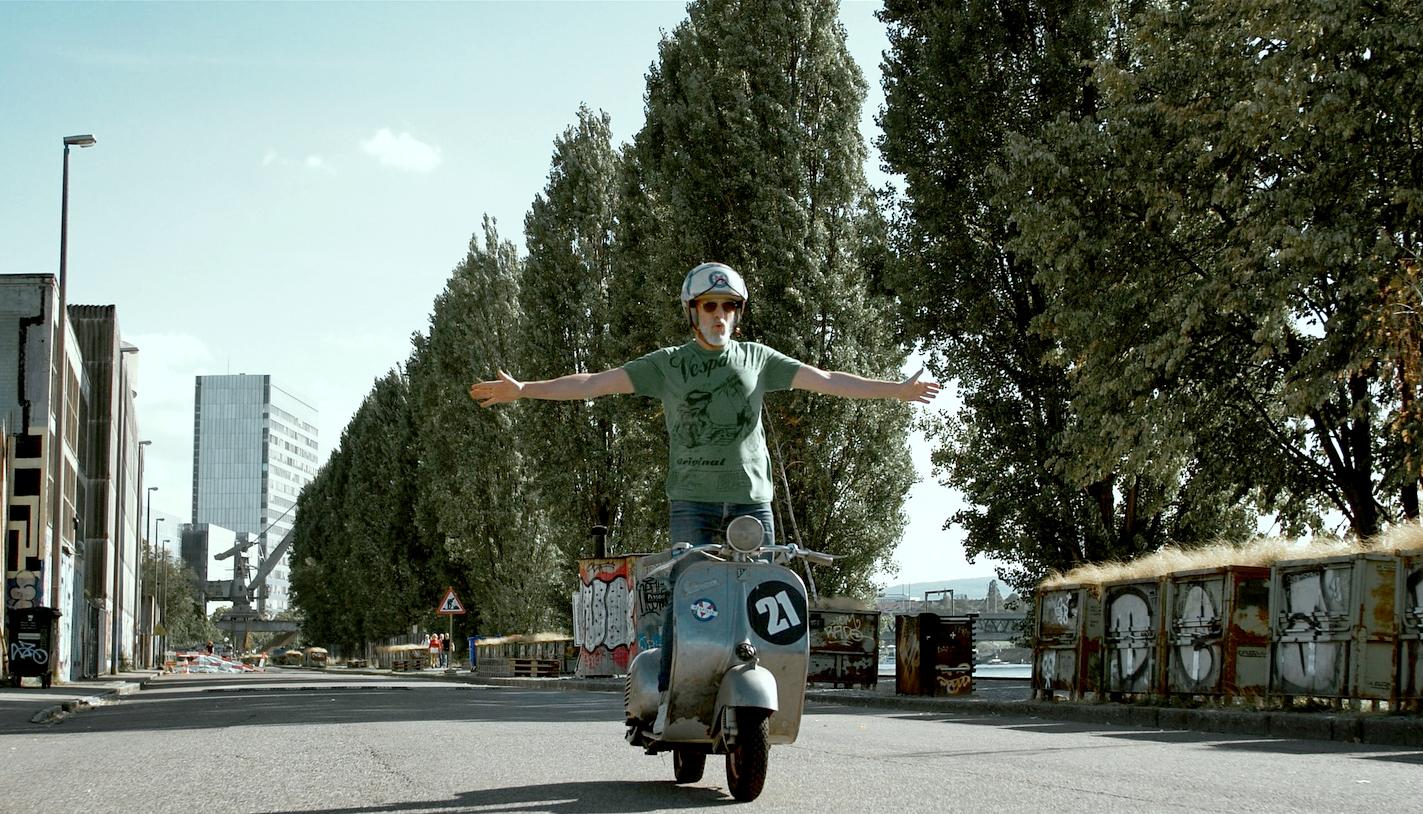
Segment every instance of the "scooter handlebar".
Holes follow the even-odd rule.
[[[835,559],[833,555],[823,553],[800,547],[793,544],[781,545],[764,546],[761,550],[784,554],[788,557],[798,557],[806,560],[814,564],[829,565]]]

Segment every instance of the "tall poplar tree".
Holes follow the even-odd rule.
[[[519,343],[518,285],[521,265],[514,244],[500,240],[494,222],[486,217],[482,232],[471,239],[467,256],[457,265],[446,287],[435,301],[428,334],[413,336],[414,349],[407,367],[415,406],[420,451],[418,520],[422,533],[442,540],[452,560],[462,569],[472,592],[468,600],[481,615],[485,633],[547,630],[554,610],[568,603],[559,581],[558,559],[549,548],[539,515],[528,511],[527,467],[518,443],[517,411],[480,409],[467,397],[470,383],[490,377],[516,359]]]
[[[582,107],[574,124],[555,140],[548,184],[534,201],[524,223],[528,253],[520,273],[520,306],[525,315],[514,373],[515,378],[540,380],[573,373],[595,373],[623,363],[610,348],[609,293],[614,254],[614,214],[618,188],[619,156],[612,146],[609,117]],[[546,533],[563,554],[569,574],[573,558],[591,555],[590,529],[599,524],[618,536],[624,498],[623,469],[616,442],[623,399],[545,402],[516,406],[522,447],[528,459],[534,504],[547,520]]]
[[[864,145],[857,130],[865,83],[847,50],[835,0],[705,0],[688,5],[688,19],[664,39],[648,79],[646,124],[636,137],[627,178],[630,240],[625,257],[641,259],[639,282],[651,312],[672,317],[666,342],[687,342],[690,333],[674,299],[683,275],[696,263],[713,260],[729,263],[747,278],[751,296],[741,335],[825,369],[844,369],[870,376],[898,378],[903,359],[888,301],[876,294],[863,262]],[[776,517],[780,537],[843,557],[821,583],[829,591],[867,592],[872,568],[888,559],[903,530],[902,500],[915,475],[905,447],[910,410],[901,404],[850,401],[793,392],[769,397],[764,417],[777,480]]]

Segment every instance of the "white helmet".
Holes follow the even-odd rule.
[[[739,273],[727,265],[715,262],[699,264],[689,272],[684,279],[680,296],[683,307],[689,307],[694,300],[709,293],[734,295],[744,301],[749,299],[746,285]]]

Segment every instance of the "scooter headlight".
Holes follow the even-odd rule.
[[[765,535],[765,528],[759,519],[749,516],[741,516],[732,520],[726,531],[726,541],[734,550],[742,554],[751,554],[758,550],[763,544]]]
[[[735,652],[737,657],[744,661],[749,661],[755,658],[757,652],[755,647],[748,642],[744,641],[736,645]]]

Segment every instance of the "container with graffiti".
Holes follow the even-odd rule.
[[[977,613],[954,616],[923,613],[896,616],[896,693],[903,695],[947,696],[972,694],[973,690],[974,638],[973,629]]]
[[[876,686],[878,679],[878,637],[880,612],[828,603],[809,610],[810,658],[807,680],[812,683],[822,683],[843,686],[858,685],[867,689]]]
[[[631,659],[637,652],[633,577],[639,556],[632,555],[619,557],[579,559],[579,590],[573,599],[574,643],[578,650],[577,676],[608,676],[625,674]]]
[[[1256,566],[1227,566],[1184,571],[1168,575],[1164,592],[1164,611],[1166,622],[1167,693],[1174,696],[1228,703],[1263,699],[1268,692],[1270,635],[1269,614],[1269,568]]]
[[[1102,672],[1102,650],[1104,619],[1100,585],[1088,583],[1058,585],[1040,591],[1037,598],[1032,684],[1034,697],[1041,699],[1097,700],[1101,692]]]
[[[1347,700],[1397,702],[1396,683],[1397,632],[1396,615],[1398,558],[1383,554],[1363,553],[1348,555],[1276,562],[1272,572],[1271,615],[1273,629],[1272,692],[1288,705],[1297,699],[1328,699],[1336,703]]]
[[[1400,633],[1399,652],[1399,702],[1402,707],[1415,712],[1423,710],[1423,551],[1399,552],[1398,591],[1398,607]]]
[[[1153,578],[1113,582],[1103,586],[1105,599],[1104,657],[1105,665],[1105,691],[1111,700],[1143,700],[1164,694],[1164,634],[1160,579]]]

